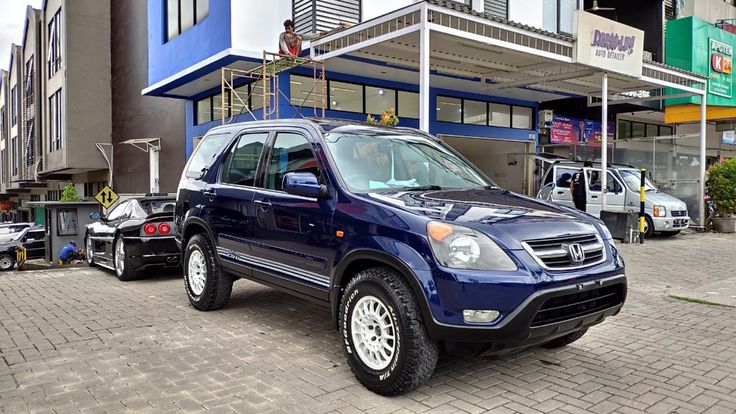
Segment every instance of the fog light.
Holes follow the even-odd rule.
[[[496,310],[463,310],[463,316],[465,323],[488,323],[494,321],[500,314],[500,312]]]

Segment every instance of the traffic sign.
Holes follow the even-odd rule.
[[[106,209],[113,205],[117,201],[119,197],[109,186],[105,186],[94,198]]]

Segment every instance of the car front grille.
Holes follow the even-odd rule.
[[[623,301],[624,295],[624,285],[620,283],[595,289],[551,298],[546,300],[538,310],[531,324],[532,327],[561,322],[572,319],[585,316],[620,305]]]
[[[605,260],[605,252],[603,243],[599,236],[591,234],[527,241],[523,243],[528,252],[533,255],[539,264],[548,269],[557,270],[580,268],[597,264]],[[570,247],[575,244],[581,245],[585,257],[581,260],[574,260]]]
[[[687,210],[678,210],[676,211],[671,211],[671,216],[674,217],[683,217],[687,216]]]

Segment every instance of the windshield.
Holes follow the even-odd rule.
[[[455,189],[494,186],[492,182],[440,143],[423,136],[374,132],[369,133],[332,133],[324,134],[327,146],[336,164],[340,175],[351,190],[357,192],[377,192],[397,189],[406,190],[426,188],[431,189]]]
[[[638,192],[640,191],[641,177],[639,170],[633,170],[619,169],[618,171],[623,180],[627,186],[631,191]],[[657,191],[656,187],[650,182],[648,178],[645,178],[645,191]]]

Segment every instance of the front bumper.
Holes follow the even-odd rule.
[[[654,231],[658,232],[675,231],[683,230],[689,228],[690,220],[689,216],[684,216],[682,217],[651,217],[654,227]]]
[[[489,349],[519,348],[541,344],[554,338],[598,324],[608,317],[618,314],[624,303],[627,291],[626,277],[623,273],[615,276],[567,285],[562,287],[540,290],[530,296],[511,313],[504,317],[497,325],[489,326],[453,325],[441,323],[435,320],[428,324],[428,330],[431,337],[448,342],[465,343],[480,343],[487,344]]]

